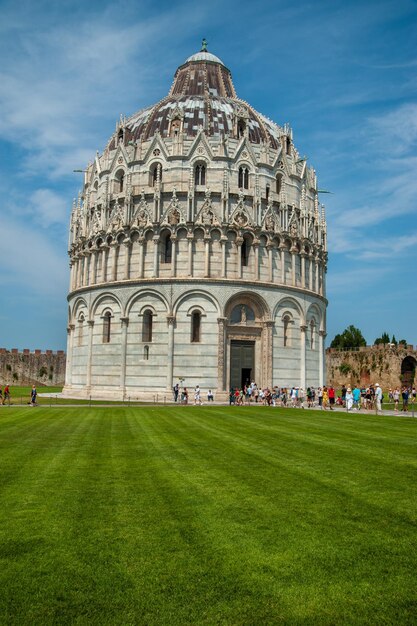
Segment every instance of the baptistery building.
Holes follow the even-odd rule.
[[[189,57],[176,71],[167,97],[127,118],[121,116],[104,150],[85,168],[83,189],[72,207],[69,242],[70,274],[68,340],[65,394],[69,396],[154,399],[171,396],[173,385],[211,389],[217,399],[226,399],[229,389],[254,381],[259,387],[286,386],[318,386],[324,383],[324,340],[326,333],[326,224],[323,206],[319,205],[316,173],[295,148],[291,127],[274,123],[237,96],[229,68],[203,45],[203,49]]]

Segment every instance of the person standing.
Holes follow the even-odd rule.
[[[7,384],[4,389],[3,394],[3,404],[6,404],[6,400],[10,406],[10,388],[8,384]]]
[[[175,404],[178,400],[179,390],[179,385],[177,382],[173,388],[174,403],[175,401]]]
[[[322,392],[322,408],[323,410],[327,410],[328,404],[328,391],[327,386],[324,386]]]
[[[400,393],[400,392],[397,386],[393,392],[394,410],[396,412],[398,412]]]
[[[198,384],[195,388],[194,399],[194,404],[197,405],[197,404],[200,405],[202,404],[201,399],[201,393],[199,385]]]
[[[360,406],[361,394],[361,392],[359,388],[357,384],[352,391],[353,399],[353,408],[356,408],[354,409],[359,410]]]
[[[407,412],[408,410],[409,392],[407,387],[403,387],[402,394],[403,406],[402,411]]]
[[[352,409],[353,405],[353,395],[350,387],[348,387],[346,391],[345,398],[345,402],[347,411],[349,411]]]
[[[36,406],[37,392],[36,387],[37,386],[33,385],[31,391],[31,400],[30,402],[31,406]]]
[[[320,387],[318,387],[317,394],[319,407],[322,408],[323,396],[323,389]]]
[[[375,385],[375,392],[376,412],[378,413],[382,413],[382,390],[379,384],[377,382]]]
[[[333,386],[330,386],[328,390],[329,403],[330,405],[330,410],[334,410],[333,409],[335,402],[335,390]]]

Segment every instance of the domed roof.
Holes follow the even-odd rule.
[[[243,131],[253,143],[267,142],[274,148],[278,147],[281,130],[277,125],[256,111],[247,103],[238,98],[233,83],[231,73],[221,60],[204,48],[200,51],[190,56],[176,71],[170,93],[158,103],[135,114],[126,121],[125,141],[145,141],[150,139],[158,132],[163,138],[172,135],[174,127],[187,138],[195,137],[201,129],[209,136],[229,137],[238,137]],[[109,147],[114,148],[116,140],[114,138]],[[172,126],[175,119],[176,125]]]
[[[191,56],[186,60],[186,63],[194,61],[202,61],[218,63],[222,65],[224,65],[224,63],[216,56],[204,50],[201,51]]]

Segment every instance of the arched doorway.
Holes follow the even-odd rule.
[[[409,387],[413,385],[414,381],[417,362],[415,358],[411,356],[408,356],[403,359],[401,366],[401,381],[403,386]]]
[[[258,386],[270,386],[270,382],[272,362],[271,349],[272,341],[270,316],[266,305],[262,298],[246,293],[231,299],[225,309],[226,333],[226,361],[225,365],[226,383],[227,388],[242,388],[252,382],[256,382]]]

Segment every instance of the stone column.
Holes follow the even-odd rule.
[[[305,264],[306,254],[303,252],[300,253],[301,259],[301,286],[304,290],[306,287],[306,279],[305,281],[306,276],[305,271]]]
[[[273,383],[273,340],[272,333],[274,324],[273,320],[268,320],[263,323],[264,332],[263,330],[263,339],[264,343],[263,348],[263,358],[264,356],[263,369],[264,382],[271,390]]]
[[[259,243],[257,242],[253,244],[254,258],[254,280],[257,281],[259,280]]]
[[[218,318],[218,369],[218,391],[226,391],[226,373],[225,369],[226,365],[225,361],[226,347],[226,330],[227,318]]]
[[[273,283],[273,244],[269,244],[267,245],[268,257],[268,281]]]
[[[188,275],[191,276],[193,275],[193,241],[194,237],[192,232],[187,234],[188,246]]]
[[[168,343],[167,366],[167,383],[166,381],[167,391],[172,392],[173,386],[173,378],[174,344],[174,336],[175,316],[171,315],[167,315],[168,333]]]
[[[172,247],[171,262],[171,276],[174,277],[176,276],[177,253],[177,237],[173,236],[171,238]]]
[[[312,292],[313,288],[313,264],[314,258],[312,254],[310,254],[309,257],[309,288]]]
[[[117,277],[117,270],[118,250],[118,246],[117,242],[113,242],[111,245],[111,279],[112,281],[116,281]]]
[[[208,278],[210,277],[210,242],[211,240],[209,236],[205,236],[207,237],[204,237],[205,249],[205,264],[204,275],[207,279]]]
[[[306,387],[306,335],[307,325],[301,325],[300,328],[300,385],[305,391]]]
[[[153,239],[154,246],[153,271],[153,277],[156,278],[158,277],[159,269],[158,259],[159,255],[159,238],[160,237],[156,236]]]
[[[221,276],[222,278],[226,278],[226,270],[227,272],[226,265],[226,253],[227,237],[222,236],[220,240],[221,246],[221,262],[222,260],[221,267]]]
[[[241,248],[243,241],[242,237],[238,237],[235,242],[236,246],[237,262],[237,278],[240,279],[242,278],[242,261]]]
[[[291,261],[292,267],[291,278],[291,282],[292,286],[296,286],[296,260],[296,256],[297,249],[293,248],[291,248]]]
[[[124,242],[125,252],[124,273],[124,279],[127,280],[130,278],[130,261],[131,245],[132,245],[130,240]]]
[[[88,349],[87,360],[86,383],[86,393],[90,395],[91,389],[91,381],[92,361],[93,339],[94,320],[87,320],[88,330]]]
[[[323,295],[323,264],[320,260],[319,269],[319,294],[322,295]]]
[[[139,278],[143,278],[144,274],[144,254],[145,242],[144,237],[140,237],[138,240],[139,252],[139,267],[138,276]]]
[[[320,330],[319,333],[320,340],[319,341],[319,386],[322,387],[325,383],[326,379],[325,372],[325,338],[327,335],[324,330]]]
[[[102,259],[101,276],[101,280],[100,282],[104,283],[106,282],[107,272],[107,264],[109,248],[108,244],[106,244],[102,246]]]
[[[75,268],[73,259],[71,257],[69,264],[70,272],[69,289],[71,292],[74,288],[74,282]]]
[[[280,244],[279,248],[281,253],[281,282],[284,286],[286,283],[285,260],[285,258],[286,244]]]
[[[86,286],[88,285],[88,281],[89,267],[91,256],[91,252],[87,250],[84,254],[84,269],[82,283],[85,287]]]
[[[315,292],[318,293],[319,293],[319,259],[317,256],[315,259]]]
[[[97,260],[98,252],[96,248],[95,248],[93,249],[92,250],[92,259],[90,277],[90,285],[92,285],[96,284],[97,278],[96,279],[97,269]]]
[[[129,318],[127,317],[121,317],[121,359],[120,382],[120,390],[122,394],[122,399],[124,399],[126,391],[125,389],[126,377],[126,365],[127,343],[127,334]]]
[[[74,257],[74,289],[76,289],[78,288],[79,276],[79,256],[77,255],[75,256]]]
[[[67,328],[67,354],[66,365],[65,386],[71,389],[72,383],[72,361],[73,341],[73,337],[75,328],[75,324],[70,324]]]

